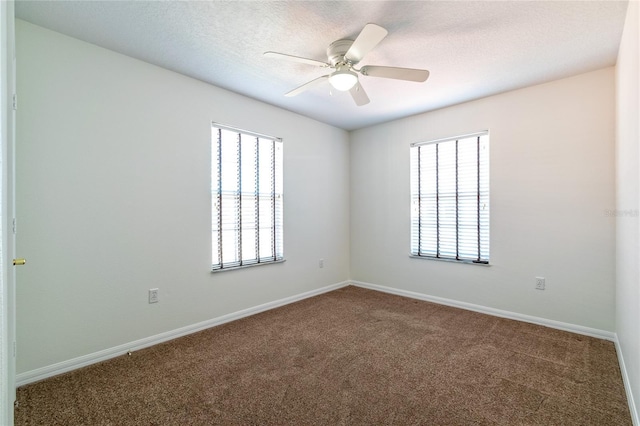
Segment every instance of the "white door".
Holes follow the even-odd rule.
[[[13,0],[0,2],[0,124],[1,150],[0,167],[2,179],[0,202],[0,233],[2,240],[0,251],[2,255],[0,281],[0,420],[0,424],[13,425],[13,404],[15,400],[15,270],[13,263],[15,252],[14,166],[15,126],[15,49],[14,4]]]

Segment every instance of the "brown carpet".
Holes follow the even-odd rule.
[[[217,327],[49,379],[19,388],[15,425],[486,425],[632,425],[614,347],[611,342],[538,326],[353,287],[348,287]]]

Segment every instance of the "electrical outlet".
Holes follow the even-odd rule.
[[[538,290],[545,290],[545,278],[543,277],[536,277],[536,287],[534,287]]]
[[[159,299],[158,298],[158,288],[153,288],[155,289],[149,289],[148,298],[148,303],[150,304],[154,303],[158,303]]]
[[[319,262],[319,268],[324,268],[324,259],[320,259]]]

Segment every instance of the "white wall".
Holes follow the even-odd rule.
[[[27,372],[264,303],[347,280],[351,279],[608,331],[614,331],[614,219],[605,213],[615,209],[614,184],[615,71],[609,68],[352,132],[346,132],[21,21],[18,25],[18,187],[19,253],[30,262],[18,275],[18,373]],[[210,274],[209,124],[211,120],[285,138],[285,264]],[[491,133],[491,267],[409,259],[409,143],[490,129]],[[147,305],[147,289],[160,288],[160,304]],[[547,277],[547,291],[534,290],[535,276]],[[318,269],[319,258],[325,258],[325,269]]]
[[[18,275],[18,374],[269,302],[347,280],[349,271],[348,133],[312,120],[18,20],[17,34],[19,111],[17,165],[18,252],[29,261]],[[285,263],[211,274],[210,219],[210,125],[214,121],[284,138],[285,208]],[[159,287],[160,303],[148,305],[147,290]],[[324,270],[318,267],[318,259],[325,258]]]
[[[614,219],[605,212],[614,209],[614,68],[597,71],[355,131],[351,135],[351,278],[355,280],[606,331],[614,331]],[[409,148],[410,143],[475,132],[490,129],[491,211],[491,267],[409,258],[410,213]],[[546,291],[534,290],[536,276],[546,277]]]
[[[632,1],[629,5],[616,68],[617,113],[616,168],[617,175],[616,186],[616,207],[621,215],[617,218],[616,229],[616,281],[616,330],[619,342],[620,357],[627,374],[628,395],[632,396],[635,402],[635,419],[637,425],[640,408],[640,273],[639,269],[640,257],[640,217],[636,214],[640,209],[640,133],[639,129],[640,113],[640,86],[639,82],[640,70],[639,64],[640,48],[640,20],[639,3]]]

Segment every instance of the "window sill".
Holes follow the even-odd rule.
[[[427,256],[419,256],[410,254],[409,257],[415,259],[420,259],[436,261],[440,261],[461,264],[465,264],[481,266],[485,267],[489,267],[492,265],[488,263],[480,263],[474,262],[470,260],[460,260],[444,258],[431,257]]]
[[[283,263],[287,260],[286,259],[282,259],[280,260],[265,262],[256,263],[245,265],[235,266],[216,269],[212,269],[210,273],[215,273],[234,270],[249,268],[259,266],[270,265],[274,264]]]

